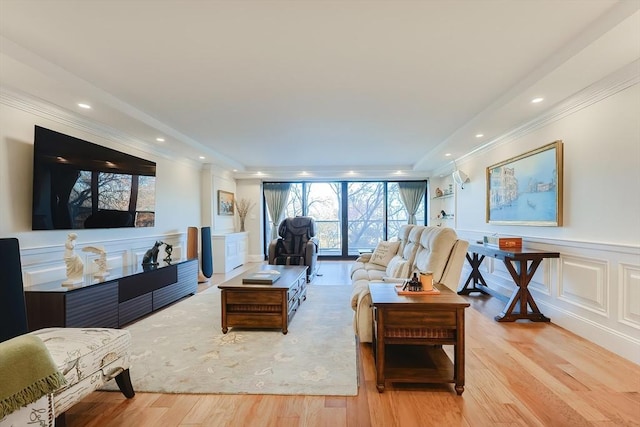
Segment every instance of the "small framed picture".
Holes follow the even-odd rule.
[[[234,214],[234,193],[229,192],[221,190],[218,190],[218,215],[233,216]]]

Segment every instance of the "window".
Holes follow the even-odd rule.
[[[348,232],[348,255],[356,255],[362,250],[369,250],[374,249],[379,241],[384,240],[385,232],[385,194],[383,182],[351,182],[347,184],[348,192],[347,224]]]
[[[289,195],[284,216],[291,217],[300,215],[313,216],[316,221],[317,236],[320,242],[319,255],[343,257],[358,255],[361,250],[373,250],[381,240],[387,240],[398,235],[400,227],[408,222],[408,213],[401,199],[398,182],[374,181],[365,181],[361,182],[305,182],[291,183]],[[425,225],[428,197],[424,197],[416,214],[416,224]],[[269,241],[268,234],[265,241]]]

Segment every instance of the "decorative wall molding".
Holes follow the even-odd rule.
[[[618,281],[619,297],[618,299],[619,313],[618,321],[635,329],[640,330],[640,266],[636,265],[632,265],[625,263],[619,263]]]
[[[587,87],[561,102],[537,117],[493,139],[455,160],[458,162],[468,160],[490,150],[512,142],[548,125],[562,119],[618,93],[640,82],[640,60],[636,60],[597,82]],[[450,166],[448,165],[445,171],[438,169],[432,176],[436,176],[440,173],[449,172]]]
[[[191,160],[180,156],[166,148],[132,136],[112,127],[92,121],[72,112],[53,105],[46,101],[28,94],[4,87],[0,89],[0,104],[5,105],[62,125],[120,144],[124,147],[132,148],[173,161],[185,162],[192,166],[202,167],[200,163]]]
[[[638,332],[640,328],[640,247],[633,245],[591,242],[536,237],[531,239],[523,236],[525,245],[533,249],[560,252],[560,259],[545,259],[536,273],[529,287],[540,310],[556,324],[614,352],[636,363],[640,363],[640,338]],[[499,260],[485,258],[481,272],[491,288],[507,297],[513,292],[515,285]],[[482,233],[460,231],[458,235],[470,241],[482,240]],[[465,261],[461,281],[465,280],[471,269]]]
[[[609,292],[608,279],[609,263],[605,260],[581,257],[562,255],[560,265],[560,274],[561,278],[558,289],[558,298],[580,308],[588,310],[608,318],[610,314],[609,305]]]
[[[184,258],[186,251],[182,248],[186,247],[186,233],[176,233],[171,235],[134,238],[96,242],[78,242],[74,252],[84,261],[85,274],[97,271],[93,261],[97,256],[89,252],[83,252],[81,248],[89,246],[103,247],[107,254],[107,265],[109,269],[141,264],[144,254],[158,240],[173,245],[172,259],[177,260]],[[64,260],[64,244],[34,248],[21,248],[21,258],[24,286],[29,287],[34,285],[58,280],[63,281],[66,277],[66,268]],[[160,260],[166,256],[162,246],[159,258]]]

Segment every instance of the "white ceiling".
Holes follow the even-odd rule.
[[[238,169],[240,179],[261,170],[274,177],[292,176],[304,170],[312,177],[335,176],[350,169],[361,175],[382,175],[403,169],[408,176],[427,176],[482,145],[544,113],[567,98],[640,57],[640,0],[580,0],[270,1],[194,1],[0,0],[0,83],[5,90],[33,96],[130,136],[141,144],[156,144],[159,151]],[[76,108],[78,101],[93,105],[89,112]],[[546,98],[541,104],[529,103],[537,95]],[[167,140],[163,143],[154,142],[159,135]]]

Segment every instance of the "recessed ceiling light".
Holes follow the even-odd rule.
[[[445,156],[447,157],[449,157],[453,154],[449,153],[446,153]]]
[[[474,136],[477,138],[482,138],[484,135],[485,134],[479,133]]]
[[[543,101],[545,99],[541,97],[538,97],[531,100],[532,103],[539,103]]]
[[[165,142],[165,139],[161,137],[157,137],[156,140],[158,142]]]
[[[236,169],[231,170],[234,172],[238,172],[238,170]]]
[[[205,158],[205,156],[199,156],[199,159],[204,160]]]
[[[257,176],[261,176],[264,174],[260,171],[257,171],[256,174]]]
[[[78,103],[77,105],[81,108],[85,109],[89,109],[93,108],[88,104],[84,103]]]
[[[299,174],[302,176],[307,176],[308,174],[308,172],[304,171],[303,171]]]
[[[402,175],[403,173],[403,171],[401,170],[399,170],[394,173],[397,175]]]

